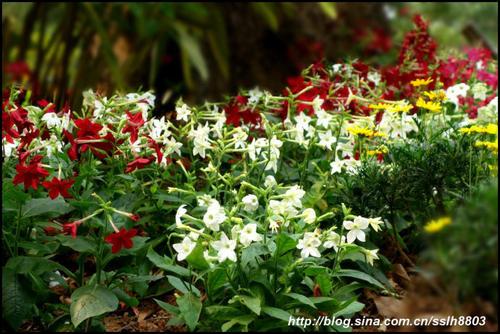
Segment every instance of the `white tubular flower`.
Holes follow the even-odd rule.
[[[94,102],[94,108],[93,115],[95,119],[98,119],[105,115],[106,108],[105,104],[106,105],[108,101],[107,97],[102,98],[102,102],[96,99]]]
[[[311,118],[308,116],[303,112],[297,116],[295,117],[296,127],[298,131],[306,131],[308,132],[309,130]]]
[[[203,215],[203,220],[205,224],[210,230],[215,231],[219,231],[219,225],[225,221],[227,217],[225,214],[224,209],[215,199],[209,206],[204,216]]]
[[[344,64],[336,64],[332,65],[332,71],[335,73],[339,72],[342,69],[343,65]]]
[[[317,125],[326,129],[328,129],[331,121],[333,118],[333,116],[322,109],[319,109],[316,113],[317,119],[316,123]]]
[[[358,169],[361,165],[361,162],[362,161],[351,158],[349,159],[345,159],[343,160],[343,164],[345,168],[347,173],[351,175],[355,175],[358,173]]]
[[[347,235],[347,241],[348,243],[352,243],[357,239],[362,242],[365,242],[365,233],[363,230],[367,228],[369,224],[367,219],[359,216],[354,219],[354,221],[345,221],[343,222],[343,226],[349,231]]]
[[[53,112],[48,112],[50,113],[46,113],[42,116],[42,120],[46,123],[48,129],[56,128],[60,128],[61,127],[62,121],[57,115],[57,114]]]
[[[378,85],[381,80],[381,75],[377,72],[369,72],[367,76],[367,79],[375,84],[375,86],[379,86]]]
[[[240,149],[238,148],[244,149],[246,146],[246,141],[248,137],[248,135],[241,127],[237,127],[232,135],[234,140],[234,145],[235,149]]]
[[[331,130],[329,130],[324,133],[319,133],[318,135],[320,140],[318,144],[322,147],[327,149],[328,150],[332,150],[332,147],[331,147],[336,141],[336,139],[332,134]]]
[[[466,97],[467,93],[467,92],[470,88],[467,84],[463,83],[462,83],[449,87],[446,91],[446,98],[454,104],[455,104],[455,109],[458,107],[459,103],[458,98],[459,96]]]
[[[14,142],[12,143],[8,142],[5,137],[2,141],[3,147],[3,151],[5,155],[6,158],[10,157],[14,155],[15,157],[17,150],[18,145],[19,147],[19,143],[14,140]]]
[[[316,214],[315,210],[311,208],[308,208],[303,211],[302,215],[305,223],[310,224],[314,223],[316,219]]]
[[[217,257],[219,262],[223,262],[227,259],[228,259],[234,262],[237,260],[235,251],[234,251],[236,247],[236,242],[237,241],[228,239],[225,233],[223,232],[222,232],[220,240],[211,242],[211,246],[217,251],[218,251]]]
[[[474,99],[481,100],[481,101],[486,99],[487,95],[488,89],[487,85],[481,82],[474,85],[473,84],[471,91],[473,95]]]
[[[269,218],[269,227],[273,233],[277,233],[280,225],[280,221],[282,221],[282,219],[278,219],[278,216],[274,216]]]
[[[181,153],[180,148],[183,146],[182,143],[176,141],[174,137],[170,137],[172,138],[163,138],[165,139],[161,142],[165,145],[165,153],[164,151],[165,156],[168,156],[175,152],[177,155],[181,156]]]
[[[244,210],[248,212],[254,212],[259,206],[258,198],[254,195],[253,194],[249,194],[242,198],[242,202],[244,205]]]
[[[253,223],[252,224],[248,224],[243,227],[239,232],[239,240],[242,245],[246,247],[250,245],[253,242],[257,242],[262,240],[262,236],[261,235],[257,233],[256,228],[257,230],[257,225]]]
[[[196,243],[191,240],[187,235],[182,241],[181,243],[173,244],[173,246],[174,250],[178,253],[177,256],[177,260],[179,261],[183,261],[192,251],[195,247]]]
[[[309,232],[305,232],[304,235],[303,239],[300,239],[298,243],[297,248],[302,250],[301,253],[301,257],[304,258],[311,257],[309,256],[316,257],[320,257],[321,255],[318,249],[318,248],[321,244],[321,242],[315,233]]]
[[[345,236],[341,236],[337,233],[333,231],[330,231],[327,236],[325,241],[322,245],[326,248],[333,248],[337,253],[339,247],[344,244],[346,239]]]
[[[168,129],[170,125],[170,123],[165,122],[165,116],[163,116],[159,119],[151,119],[148,123],[148,124],[150,130],[150,134],[149,132],[150,137],[156,141],[161,141],[162,138],[165,138],[171,135],[171,133]]]
[[[177,112],[176,119],[177,120],[183,120],[184,122],[188,122],[188,119],[191,114],[191,109],[185,104],[180,105],[182,106],[177,106],[176,109],[176,114]]]
[[[323,111],[322,106],[324,102],[324,101],[319,95],[317,96],[316,96],[312,102],[313,109],[316,115],[319,113],[317,112],[321,112]]]
[[[178,208],[178,209],[176,213],[175,219],[176,223],[176,226],[179,227],[183,225],[181,219],[187,212],[186,208],[185,210],[186,205],[184,204]]]
[[[216,138],[221,138],[223,137],[222,132],[224,126],[226,122],[226,118],[224,110],[222,113],[216,113],[217,122],[214,124],[212,128],[212,132],[214,133]]]
[[[202,207],[206,207],[210,206],[211,203],[215,202],[219,203],[209,195],[208,194],[204,194],[202,195],[197,197],[197,200],[198,206]]]
[[[378,254],[377,256],[378,249],[369,250],[367,249],[363,249],[362,251],[364,254],[366,258],[366,260],[369,264],[373,266],[373,262],[375,259],[379,259]]]
[[[300,209],[302,206],[301,200],[305,194],[305,192],[300,186],[296,185],[295,185],[288,189],[283,196],[283,201],[290,203],[292,206]]]
[[[276,186],[277,184],[276,180],[275,180],[274,176],[270,175],[266,176],[266,177],[263,185],[267,188],[270,188]]]
[[[248,102],[249,104],[254,105],[258,103],[261,98],[264,94],[262,91],[260,91],[258,87],[256,87],[251,90],[248,91],[249,96],[248,98]]]
[[[330,163],[331,170],[331,173],[332,175],[337,173],[341,173],[342,172],[342,168],[344,164],[343,165],[343,160],[336,160]]]
[[[368,218],[368,222],[369,224],[373,229],[376,232],[380,231],[381,229],[380,225],[383,225],[383,220],[382,222],[381,217],[376,217],[378,218]]]
[[[197,241],[201,233],[202,234],[204,232],[204,228],[200,229],[202,230],[191,231],[188,235],[191,240],[196,241]]]
[[[203,127],[200,123],[195,131],[195,129],[191,129],[188,136],[193,139],[194,144],[193,151],[193,155],[199,155],[203,158],[207,157],[206,156],[206,150],[211,148],[209,140],[209,136],[210,128],[206,122]]]
[[[62,146],[63,146],[61,142],[55,135],[51,135],[47,147],[46,146],[47,151],[47,155],[49,158],[53,156],[54,153],[57,152],[62,153]]]

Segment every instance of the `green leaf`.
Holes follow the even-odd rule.
[[[365,305],[355,300],[346,304],[349,304],[341,309],[333,314],[333,317],[338,317],[342,316],[349,315],[359,312],[363,309]]]
[[[203,254],[204,248],[199,241],[196,246],[192,251],[186,258],[186,260],[193,268],[201,270],[205,270],[209,268],[209,265],[205,258]]]
[[[180,276],[189,277],[191,273],[187,269],[177,265],[172,264],[172,260],[169,258],[164,256],[160,256],[151,246],[147,252],[146,256],[153,264],[159,268],[167,271],[172,272]]]
[[[14,330],[18,329],[24,321],[30,319],[33,313],[32,311],[33,305],[33,295],[32,291],[28,290],[29,283],[22,281],[22,277],[16,274],[16,272],[5,267],[2,272],[2,307],[3,319],[5,319]]]
[[[288,293],[284,294],[284,295],[294,299],[297,300],[303,304],[310,306],[315,309],[316,309],[316,307],[312,301],[307,297],[303,295],[290,292],[292,293]]]
[[[21,187],[13,185],[12,180],[3,180],[2,185],[2,206],[3,210],[10,209],[17,210],[20,205],[24,204],[27,199],[28,199],[29,195],[23,191]]]
[[[245,295],[239,295],[238,298],[242,304],[243,304],[247,307],[253,312],[258,315],[260,315],[261,309],[261,302],[259,298]]]
[[[319,274],[316,278],[316,280],[321,290],[322,295],[325,296],[329,296],[332,289],[332,283],[330,277],[325,273],[321,273],[323,274]]]
[[[246,315],[242,316],[239,316],[223,324],[221,328],[223,332],[225,332],[232,328],[234,325],[239,324],[245,327],[243,331],[247,331],[249,323],[250,324],[254,319],[255,321],[255,316],[253,315]]]
[[[258,262],[255,260],[261,255],[268,254],[269,250],[266,245],[255,243],[247,247],[242,250],[241,261],[241,267],[246,268],[249,263],[255,264],[253,265],[255,266]]]
[[[48,272],[53,271],[60,268],[61,265],[51,260],[41,257],[17,256],[9,259],[5,267],[14,271],[19,274],[26,274],[30,273],[35,275],[39,275]]]
[[[55,216],[62,215],[69,212],[73,210],[71,206],[67,203],[60,196],[53,200],[49,198],[38,198],[29,200],[23,207],[21,212],[22,218],[27,218],[51,213],[51,216]]]
[[[337,12],[335,3],[329,2],[321,2],[317,3],[319,4],[324,14],[328,16],[330,19],[335,20],[337,17]]]
[[[201,294],[199,290],[193,285],[189,283],[185,282],[174,276],[167,275],[168,282],[178,290],[183,293],[186,294],[192,292],[199,297]]]
[[[218,289],[219,289],[224,286],[227,282],[227,278],[225,273],[225,269],[219,268],[208,273],[207,282],[207,293],[210,293],[210,295],[215,295]]]
[[[179,307],[180,313],[191,331],[194,331],[198,323],[198,322],[202,307],[202,304],[199,298],[195,296],[191,293],[187,293],[177,298],[177,303]]]
[[[133,297],[128,294],[123,290],[120,288],[117,287],[112,290],[119,300],[122,301],[127,304],[127,306],[135,307],[138,306],[139,302],[139,301],[137,298]]]
[[[105,313],[114,311],[117,309],[119,301],[115,294],[105,287],[99,286],[85,286],[75,290],[71,296],[72,302],[70,308],[71,321],[76,328],[80,323],[89,318],[101,315]]]
[[[190,62],[196,69],[200,75],[203,81],[207,80],[209,75],[208,72],[208,68],[200,48],[200,44],[193,36],[188,33],[186,28],[182,23],[177,22],[173,24],[178,34],[178,41],[180,45],[182,52],[186,55]]]
[[[178,307],[172,305],[157,299],[154,299],[157,304],[162,308],[169,313],[176,315],[178,315],[180,312]]]
[[[382,289],[386,289],[385,288],[382,283],[372,277],[366,273],[355,270],[347,269],[343,269],[338,271],[336,275],[338,276],[355,278],[369,283]]]
[[[75,239],[70,236],[62,235],[58,235],[56,238],[60,241],[62,245],[70,248],[78,252],[83,253],[89,253],[93,254],[97,250],[97,246],[94,240],[86,237],[81,236],[77,236]]]
[[[292,238],[288,235],[284,233],[279,233],[276,239],[276,250],[277,254],[276,254],[278,257],[295,248],[297,244],[297,242]]]
[[[263,3],[257,2],[255,3],[251,3],[251,5],[256,12],[261,15],[268,25],[273,31],[277,31],[279,23],[278,19],[275,13],[274,14],[273,5],[275,4],[269,3]]]
[[[262,312],[274,318],[282,320],[288,322],[291,316],[291,314],[281,309],[273,307],[265,306],[263,307],[262,308]]]

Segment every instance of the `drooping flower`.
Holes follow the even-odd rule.
[[[58,178],[54,177],[51,181],[46,181],[41,184],[48,190],[49,195],[51,199],[55,199],[59,194],[63,197],[65,198],[69,198],[73,197],[68,193],[68,191],[74,183],[76,181],[72,180],[62,180]]]
[[[24,182],[25,191],[31,186],[34,190],[38,190],[38,186],[41,182],[41,179],[43,179],[49,175],[49,172],[42,167],[40,162],[42,158],[41,154],[33,157],[28,165],[24,163],[19,163],[16,167],[17,174],[16,174],[12,182],[16,185]]]
[[[343,224],[345,228],[349,231],[347,235],[347,241],[348,243],[352,243],[357,239],[362,242],[365,242],[365,234],[364,229],[368,228],[369,224],[367,219],[362,217],[357,216],[359,217],[354,218],[354,221],[344,221]]]
[[[277,183],[274,177],[275,176],[270,175],[266,176],[266,177],[264,181],[264,186],[268,188],[270,188],[276,185],[277,185]]]
[[[383,225],[383,220],[382,222],[381,217],[376,217],[378,218],[369,218],[367,219],[369,224],[373,229],[376,232],[380,231],[381,229],[380,225]]]
[[[375,259],[379,259],[377,254],[378,250],[379,249],[368,250],[370,249],[363,249],[362,251],[365,256],[367,263],[368,263],[373,266],[373,262]]]
[[[218,252],[217,257],[219,262],[223,262],[227,259],[232,260],[230,261],[236,262],[237,259],[235,251],[236,245],[236,240],[232,240],[228,239],[228,238],[224,232],[222,232],[220,240],[214,241],[210,245]]]
[[[186,205],[184,204],[178,208],[178,209],[176,213],[175,219],[176,223],[177,228],[178,227],[182,225],[183,225],[181,219],[187,212],[186,208],[185,210]]]
[[[78,226],[82,224],[82,221],[77,221],[79,220],[72,222],[63,224],[63,231],[65,234],[69,234],[73,237],[71,238],[76,238]]]
[[[138,230],[133,228],[128,231],[123,227],[119,232],[112,233],[105,238],[105,242],[112,244],[112,253],[117,253],[123,248],[129,249],[133,247],[133,243],[132,238],[137,235]]]
[[[314,223],[316,219],[316,213],[314,209],[312,208],[308,208],[303,211],[302,215],[305,223],[310,224]]]
[[[174,244],[172,246],[177,253],[177,259],[178,261],[182,261],[189,256],[189,255],[195,247],[196,243],[191,240],[187,235],[182,241],[182,242]]]

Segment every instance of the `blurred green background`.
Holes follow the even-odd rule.
[[[411,17],[418,12],[431,23],[430,30],[442,49],[460,48],[466,45],[487,45],[495,55],[498,45],[498,3],[490,3],[229,3],[16,3],[2,2],[2,87],[4,91],[13,82],[19,82],[32,91],[35,98],[46,98],[61,106],[68,102],[74,109],[80,105],[82,91],[91,88],[103,94],[111,94],[117,91],[154,90],[158,97],[158,110],[168,111],[179,96],[190,102],[195,103],[222,98],[225,94],[235,94],[241,88],[261,87],[280,93],[288,76],[297,75],[301,68],[323,57],[333,62],[348,57],[356,57],[373,64],[386,64],[393,61],[404,34],[412,28]]]

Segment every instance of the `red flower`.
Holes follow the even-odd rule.
[[[78,226],[83,222],[81,221],[73,221],[75,222],[67,223],[63,224],[63,230],[65,234],[69,234],[73,237],[71,238],[76,238]]]
[[[43,99],[38,101],[37,100],[37,104],[43,109],[47,108],[45,111],[45,113],[55,112],[55,106],[53,103],[46,101],[48,100]]]
[[[152,163],[155,159],[154,156],[153,156],[145,158],[141,157],[137,158],[133,161],[127,164],[125,171],[125,173],[129,173],[137,169],[141,169]]]
[[[87,118],[83,119],[78,119],[74,121],[76,126],[78,129],[77,135],[76,136],[80,139],[94,139],[99,138],[99,132],[103,127],[102,125],[95,123],[92,122]]]
[[[121,132],[124,133],[130,132],[130,139],[131,143],[134,143],[138,138],[138,133],[139,129],[145,122],[143,118],[142,117],[142,113],[140,112],[133,114],[128,111],[126,112],[127,116],[127,123]]]
[[[123,247],[127,249],[132,248],[133,244],[132,238],[137,235],[137,230],[133,228],[128,231],[123,227],[119,232],[112,233],[105,238],[105,242],[112,244],[112,253],[116,253],[120,251]]]
[[[73,185],[75,181],[73,180],[61,180],[55,177],[50,181],[46,181],[41,184],[48,190],[51,199],[55,199],[59,194],[65,198],[70,198],[71,196],[68,192],[69,188]]]
[[[38,155],[31,159],[30,164],[26,165],[25,163],[21,163],[16,166],[17,173],[12,182],[17,185],[17,184],[24,183],[25,191],[30,187],[37,190],[41,180],[49,175],[49,172],[42,167],[40,163],[42,156]]]

